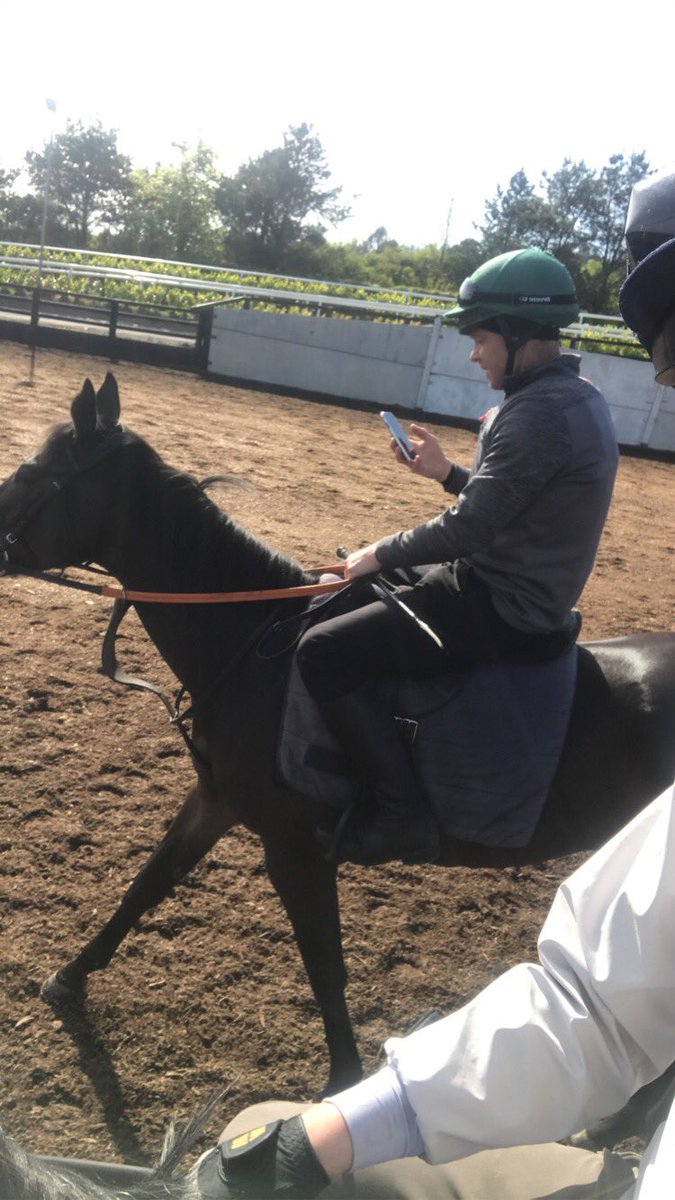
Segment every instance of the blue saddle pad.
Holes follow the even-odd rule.
[[[528,844],[536,826],[560,758],[568,727],[576,681],[577,646],[553,662],[534,665],[488,665],[465,675],[450,674],[423,681],[400,681],[383,684],[383,698],[408,736],[418,778],[444,835],[491,846],[518,847]],[[343,809],[359,797],[361,784],[350,772],[349,764],[303,684],[294,661],[291,668],[279,742],[278,765],[286,784],[319,803]]]

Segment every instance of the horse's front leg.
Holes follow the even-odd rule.
[[[76,999],[84,994],[87,976],[93,971],[104,969],[129,931],[142,916],[162,901],[215,844],[235,823],[235,818],[224,803],[197,785],[190,790],[180,810],[157,848],[130,885],[115,913],[78,955],[46,981],[42,989],[43,998],[53,1003]]]
[[[273,835],[263,836],[268,873],[290,919],[312,990],[322,1015],[330,1059],[330,1073],[323,1095],[330,1095],[355,1083],[362,1077],[362,1069],[345,997],[347,977],[342,948],[336,869],[325,861],[312,835],[311,827],[289,823],[290,827],[281,834],[277,829]]]

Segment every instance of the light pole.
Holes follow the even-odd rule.
[[[53,138],[53,115],[50,119],[50,134],[46,154],[46,166],[42,202],[42,214],[39,257],[35,297],[35,306],[34,311],[37,318],[39,314],[39,301],[44,261],[47,214],[52,162]],[[33,386],[35,359],[35,342],[37,322],[36,318],[32,339],[29,381],[29,386]],[[47,98],[46,105],[51,115],[57,110],[55,100]]]

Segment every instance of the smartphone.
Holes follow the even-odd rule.
[[[379,415],[388,427],[390,433],[396,442],[406,461],[412,461],[416,456],[416,452],[395,415],[389,411],[381,411]]]

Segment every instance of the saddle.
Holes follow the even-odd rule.
[[[496,664],[480,667],[468,673],[447,673],[423,680],[388,679],[380,682],[383,699],[398,722],[410,749],[418,779],[444,836],[491,846],[522,847],[530,841],[543,807],[560,758],[568,728],[576,682],[578,651],[575,645],[553,662],[533,665]],[[287,785],[319,804],[340,811],[363,798],[364,782],[358,779],[303,683],[294,660],[289,675],[278,746],[278,769]]]

